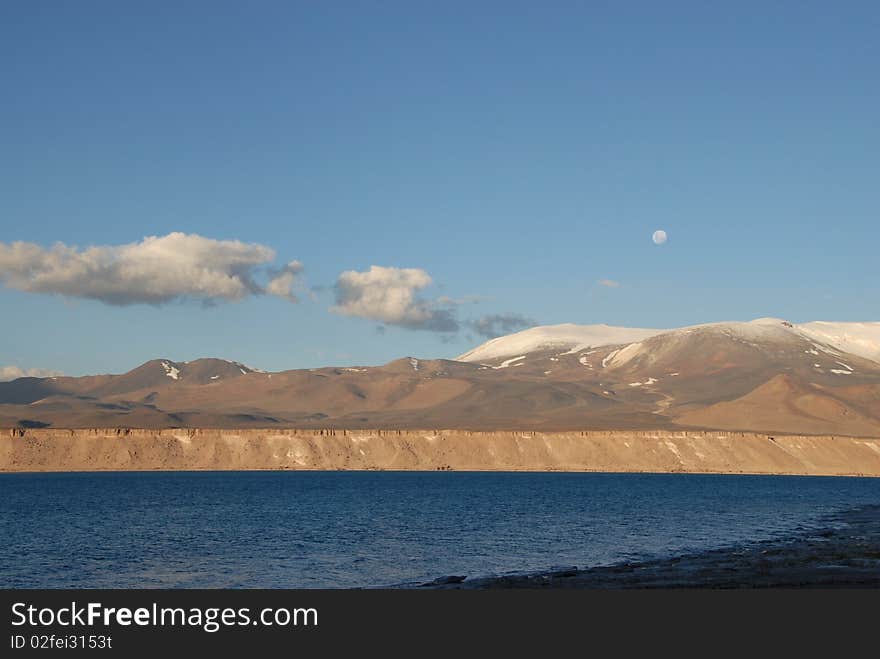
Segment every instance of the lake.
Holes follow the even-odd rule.
[[[234,587],[303,588],[373,587],[420,583],[445,575],[490,576],[574,566],[582,568],[628,560],[656,558],[777,538],[823,525],[823,517],[860,505],[880,503],[880,479],[813,477],[652,474],[407,472],[164,472],[126,473],[0,474],[0,586],[70,588]]]

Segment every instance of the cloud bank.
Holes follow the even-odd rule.
[[[38,377],[36,378],[63,376],[63,372],[47,369],[34,368],[28,369],[23,369],[17,366],[11,365],[7,366],[0,366],[0,382],[10,381],[23,377]]]
[[[601,279],[597,281],[598,285],[608,288],[619,288],[621,284],[617,281],[609,279]]]
[[[478,334],[487,338],[494,338],[538,325],[536,321],[523,315],[515,313],[502,313],[486,315],[472,321],[468,321],[468,325]]]
[[[417,292],[432,284],[432,277],[423,269],[387,267],[373,265],[366,272],[346,271],[340,274],[335,285],[336,303],[331,309],[335,313],[363,318],[410,329],[444,332],[456,332],[460,326],[453,309],[443,305],[451,303],[450,299],[438,300],[428,300],[417,297]]]
[[[314,296],[320,287],[310,290],[302,286],[301,275],[304,265],[295,259],[279,267],[273,265],[277,253],[268,246],[234,240],[217,240],[194,234],[175,232],[162,236],[149,236],[139,242],[81,248],[60,243],[47,247],[27,242],[0,243],[0,283],[9,288],[26,292],[96,300],[115,307],[139,304],[161,305],[176,301],[196,301],[206,304],[237,301],[255,295],[271,295],[296,303],[298,289]],[[365,271],[348,270],[339,275],[334,286],[335,304],[330,310],[337,314],[367,319],[389,326],[442,333],[448,339],[465,326],[482,336],[491,338],[535,325],[534,321],[520,314],[508,313],[489,315],[469,320],[459,320],[459,309],[489,299],[473,295],[455,298],[444,295],[432,299],[419,294],[434,282],[424,269],[389,267],[374,265]],[[7,379],[32,373],[9,366],[5,371]]]
[[[184,299],[213,303],[220,301],[237,301],[252,295],[272,294],[296,301],[291,289],[302,266],[296,260],[272,274],[269,283],[263,287],[257,280],[258,273],[275,259],[275,251],[263,245],[232,240],[215,240],[198,235],[175,232],[161,237],[151,236],[139,242],[116,246],[94,246],[83,249],[58,243],[49,248],[26,242],[0,243],[0,281],[10,288],[28,292],[98,300],[107,304],[121,306],[142,303],[156,305]]]

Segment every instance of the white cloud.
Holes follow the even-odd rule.
[[[615,280],[607,279],[600,279],[597,283],[601,286],[609,288],[619,288],[621,284]]]
[[[442,308],[442,303],[418,298],[416,293],[432,284],[432,277],[422,269],[373,266],[366,272],[346,271],[339,275],[336,285],[336,305],[330,309],[336,313],[364,318],[407,328],[448,332],[456,332],[459,328],[459,324],[450,308]]]
[[[301,265],[294,261],[279,272],[265,288],[255,280],[255,274],[274,260],[275,251],[263,245],[232,240],[215,240],[197,235],[175,232],[167,235],[146,237],[140,242],[116,246],[94,246],[83,249],[58,243],[49,248],[26,242],[0,243],[0,279],[7,287],[23,291],[93,299],[113,305],[145,303],[158,305],[178,299],[192,299],[207,302],[240,300],[250,295],[269,293],[292,299],[291,288]]]
[[[467,295],[460,298],[454,298],[444,295],[436,298],[436,303],[442,306],[457,306],[474,304],[478,304],[489,300],[489,296],[475,295]]]
[[[39,378],[48,377],[62,376],[63,372],[47,369],[34,368],[28,369],[23,369],[17,366],[10,365],[8,366],[0,366],[0,382],[9,381],[24,377],[35,377]]]
[[[303,266],[300,262],[295,260],[289,263],[277,272],[272,273],[273,275],[266,287],[266,292],[286,299],[292,302],[298,301],[294,291],[299,273],[303,270]]]

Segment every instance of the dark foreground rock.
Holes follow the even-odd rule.
[[[428,588],[462,583],[466,580],[466,576],[454,575],[449,575],[451,576],[440,577],[430,582],[424,583],[419,585],[420,588]]]
[[[773,587],[794,588],[827,588],[880,587],[880,505],[855,509],[829,519],[827,528],[796,536],[740,547],[720,549],[666,559],[627,563],[583,569],[466,580],[460,583],[432,584],[435,588],[492,589],[517,588],[755,588]]]

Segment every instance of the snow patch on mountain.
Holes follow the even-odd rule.
[[[166,376],[178,381],[180,371],[178,368],[164,361],[160,363],[165,371]]]
[[[616,356],[619,350],[613,350],[603,359],[601,364],[602,368],[606,368],[608,363]]]
[[[639,355],[646,351],[644,344],[638,341],[637,343],[633,343],[615,352],[608,362],[612,368],[618,367],[630,361]],[[605,363],[603,359],[603,367]]]

